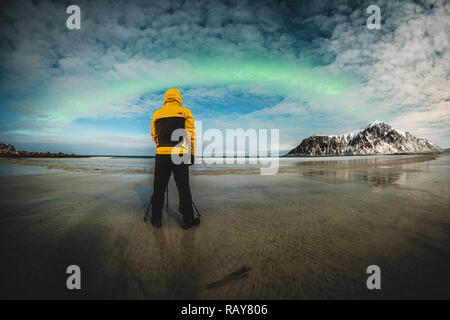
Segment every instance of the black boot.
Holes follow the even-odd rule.
[[[151,224],[156,228],[161,228],[162,226],[161,219],[157,219],[151,218]]]
[[[189,229],[200,224],[200,218],[196,217],[192,219],[190,223],[184,223],[182,226],[183,229]]]

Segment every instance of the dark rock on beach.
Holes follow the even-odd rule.
[[[44,152],[38,152],[20,151],[16,150],[14,146],[9,144],[0,143],[0,157],[7,158],[69,158],[82,157],[82,156],[71,154],[67,154],[60,152],[56,153]]]

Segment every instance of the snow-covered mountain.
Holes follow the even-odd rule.
[[[393,128],[387,124],[376,120],[357,131],[340,135],[315,135],[305,139],[295,148],[285,155],[288,156],[311,156],[334,155],[356,155],[408,153],[419,152],[437,151],[442,149],[427,139],[418,138],[407,132],[403,132]]]

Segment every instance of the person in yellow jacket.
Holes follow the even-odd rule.
[[[165,193],[171,173],[173,172],[179,195],[179,210],[183,216],[183,228],[188,229],[200,223],[199,217],[195,219],[192,204],[192,199],[189,181],[189,166],[194,164],[194,157],[196,149],[196,140],[194,119],[190,110],[182,106],[182,100],[181,95],[178,89],[174,88],[167,90],[164,97],[164,106],[154,112],[151,124],[151,135],[157,147],[155,159],[154,180],[154,186],[152,198],[152,213],[151,222],[154,227],[161,227],[161,216]]]

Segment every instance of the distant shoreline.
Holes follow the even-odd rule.
[[[341,155],[289,155],[287,154],[280,157],[281,158],[309,158],[313,157],[322,158],[341,157],[370,156],[388,156],[409,155],[417,155],[438,154],[443,153],[450,152],[450,148],[446,149],[444,149],[433,151],[412,152],[406,153],[408,152],[398,153],[387,153],[367,154],[363,154]]]
[[[21,154],[12,156],[8,155],[0,154],[0,158],[7,159],[22,159],[33,158],[37,159],[41,158],[43,159],[47,158],[47,159],[78,158],[100,158],[104,157],[117,158],[127,158],[148,159],[152,159],[156,157],[154,156],[116,155],[85,155],[67,154],[61,153],[61,155],[57,153],[52,153],[48,154],[39,152],[27,152],[27,155],[21,155]],[[387,156],[410,155],[417,155],[438,154],[443,153],[450,152],[450,148],[437,151],[422,152],[402,153],[380,154],[365,154],[343,155],[284,155],[276,157],[267,156],[263,157],[255,157],[245,156],[241,157],[237,156],[233,156],[227,157],[228,156],[218,157],[204,157],[207,158],[215,158],[219,159],[234,158],[292,158],[323,158],[346,157],[356,157]],[[203,157],[197,157],[200,159]]]
[[[4,152],[0,153],[0,158],[10,159],[39,158],[82,158],[91,157],[89,156],[81,155],[58,153],[46,153],[36,152],[20,151],[16,151],[11,153],[9,151],[8,153]]]
[[[149,156],[127,155],[88,155],[68,154],[61,152],[56,153],[23,151],[16,150],[14,146],[9,144],[0,143],[0,158],[9,159],[43,158],[98,158],[102,157],[125,158],[148,159],[152,159],[156,157],[153,155]],[[309,158],[313,157],[322,158],[343,157],[364,156],[396,155],[417,155],[447,152],[450,151],[450,148],[438,150],[406,153],[372,154],[362,154],[340,155],[335,154],[331,155],[321,155],[299,154],[289,154],[289,152],[281,156],[248,156],[250,155],[240,156],[235,155],[229,156],[205,157],[206,158],[228,159],[229,158],[270,158]],[[199,159],[203,157],[198,157]]]

